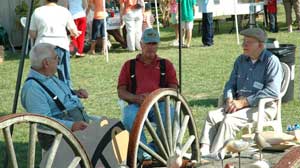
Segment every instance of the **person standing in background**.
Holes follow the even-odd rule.
[[[33,13],[31,18],[30,31],[30,37],[35,40],[35,45],[42,43],[48,43],[57,46],[55,50],[59,58],[57,69],[59,79],[66,83],[71,89],[72,87],[70,72],[70,59],[69,44],[69,40],[67,35],[66,28],[71,32],[71,36],[77,37],[82,33],[77,28],[72,17],[71,13],[65,8],[61,6],[57,5],[58,0],[46,0],[46,5],[36,8]]]
[[[126,40],[122,35],[120,31],[120,29],[114,29],[108,30],[107,28],[107,32],[108,34],[113,36],[116,41],[120,43],[121,47],[125,49],[126,48],[127,48]],[[115,0],[106,0],[106,6],[105,4],[106,10],[109,14],[110,12],[110,17],[117,17],[116,16],[116,14],[119,14],[119,4],[116,4]],[[113,16],[112,15],[113,12]]]
[[[177,14],[178,10],[178,5],[176,1],[177,0],[171,0],[169,4],[170,11],[171,17],[171,23],[174,28],[175,32],[175,39],[171,44],[171,46],[178,46],[179,44],[179,39],[178,24],[178,12]]]
[[[126,29],[126,33],[127,47],[129,51],[141,50],[140,42],[142,35],[142,24],[143,20],[144,4],[144,0],[120,0],[120,23],[122,26],[125,22]]]
[[[202,39],[203,47],[208,47],[213,45],[214,43],[213,39],[214,35],[213,22],[213,7],[214,5],[213,0],[200,0],[202,9]]]
[[[85,31],[86,33],[87,22],[85,9],[87,8],[88,4],[87,5],[87,0],[68,0],[67,5],[68,8],[71,13],[78,30],[79,30],[83,33],[77,37],[78,38],[72,37],[71,38],[73,44],[78,50],[76,54],[77,57],[82,57],[84,56],[83,51],[84,47]]]
[[[268,0],[267,3],[267,10],[269,18],[269,28],[270,32],[274,32],[272,33],[278,32],[277,17],[277,0]]]
[[[143,14],[143,20],[142,31],[144,32],[145,29],[152,28],[153,26],[154,21],[154,17],[151,11],[151,5],[150,3],[146,3],[145,6],[145,10]]]
[[[185,44],[182,46],[185,48],[189,48],[191,44],[192,35],[193,25],[194,17],[196,10],[196,0],[185,0],[181,1],[181,9],[182,13],[181,18],[182,23],[181,24],[181,30],[186,33],[184,33],[181,35],[185,34]],[[179,0],[177,0],[178,3]]]
[[[100,0],[89,0],[88,8],[87,9],[86,14],[87,16],[91,8],[94,12],[94,16],[92,26],[92,39],[91,46],[89,51],[89,55],[90,54],[94,55],[97,41],[97,37],[98,39],[100,37],[102,40],[102,49],[101,54],[103,54],[103,55],[107,52],[106,49],[106,30],[105,25],[106,11],[104,1]]]
[[[293,7],[295,12],[296,18],[297,30],[300,30],[300,0],[283,0],[284,10],[285,8],[286,19],[286,23],[288,27],[288,32],[292,32],[293,31],[292,22],[293,22],[292,19],[292,7]]]

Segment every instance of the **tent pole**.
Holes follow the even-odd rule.
[[[179,93],[181,93],[182,89],[182,75],[181,71],[182,71],[181,67],[182,63],[182,36],[181,21],[181,0],[179,0],[178,3],[178,25],[179,41],[178,49],[179,53]]]
[[[30,23],[31,19],[31,15],[33,11],[33,8],[34,0],[31,0],[28,13],[27,14],[26,24],[25,31],[23,38],[22,50],[21,57],[19,64],[17,80],[16,85],[14,99],[12,110],[12,114],[15,114],[17,109],[18,100],[20,88],[24,66],[24,63],[26,55],[26,48],[28,40],[29,28]],[[6,150],[5,154],[4,163],[4,168],[7,168],[8,166],[8,153]],[[13,126],[10,127],[11,131],[11,134],[13,134]]]
[[[157,4],[157,0],[155,0],[155,10],[156,20],[157,26],[157,30],[160,36],[160,27],[159,29],[160,26],[159,20],[158,16],[159,18],[158,13]]]
[[[29,28],[31,20],[31,15],[33,11],[33,6],[34,0],[31,0],[31,2],[29,10],[27,15],[25,31],[23,38],[22,50],[21,57],[19,64],[18,74],[17,79],[15,91],[14,101],[13,104],[12,113],[16,113],[17,106],[18,102],[18,99],[20,88],[22,77],[22,75],[24,67],[24,63],[26,55],[26,48],[28,40]]]
[[[107,13],[108,15],[107,11],[105,14],[104,23],[105,37],[105,46],[103,46],[104,48],[104,53],[106,57],[106,61],[107,63],[109,62],[108,49],[109,51],[108,46],[108,37],[107,26],[107,22],[106,20],[108,16]],[[105,0],[103,0],[103,5],[104,7],[102,8],[106,9],[105,2]],[[115,12],[114,10],[113,12]],[[103,44],[103,41],[102,42]]]
[[[234,5],[235,19],[236,33],[237,44],[239,45],[240,44],[239,37],[239,30],[238,26],[237,11],[237,0],[234,0]]]

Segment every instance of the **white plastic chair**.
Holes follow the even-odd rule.
[[[257,132],[262,132],[264,127],[266,127],[271,126],[277,134],[278,133],[282,133],[281,113],[281,108],[282,98],[285,94],[287,90],[290,80],[290,69],[287,64],[281,62],[281,64],[283,72],[283,80],[281,84],[281,88],[280,93],[278,98],[263,98],[259,100],[258,109],[258,118],[257,122],[250,123],[245,127],[248,128],[248,135],[252,133],[251,129],[255,127]],[[265,107],[268,102],[276,102],[277,108],[276,116],[275,116],[274,120],[269,121],[265,121],[264,119],[265,113]],[[223,95],[221,95],[218,100],[218,107],[221,107],[224,103]]]
[[[30,38],[29,34],[28,36],[28,39],[26,47],[26,54],[28,54],[30,50],[30,46],[31,48],[34,44],[34,40]],[[23,28],[25,29],[26,25],[26,19],[28,18],[24,17],[21,17],[20,20],[20,22]]]

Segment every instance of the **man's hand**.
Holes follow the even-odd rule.
[[[77,31],[73,33],[75,34],[73,34],[75,38],[76,38],[82,34],[82,31],[77,30]]]
[[[243,98],[238,100],[234,100],[230,98],[226,100],[226,104],[225,111],[227,113],[233,113],[249,105],[248,104],[248,103],[246,98]]]
[[[74,131],[72,132],[76,131],[83,130],[88,127],[88,124],[82,121],[77,121],[79,122],[74,122],[72,126],[71,131]]]
[[[135,99],[134,97],[135,100],[133,101],[141,105],[146,97],[150,94],[148,93],[143,93],[145,94],[135,95]]]
[[[75,90],[76,95],[80,98],[84,98],[84,99],[88,98],[88,92],[84,89],[77,89],[79,90]]]

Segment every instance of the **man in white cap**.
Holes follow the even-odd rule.
[[[247,123],[252,122],[257,120],[257,107],[259,99],[268,97],[275,98],[279,96],[282,78],[282,69],[278,58],[270,52],[265,49],[264,43],[267,38],[266,32],[259,28],[252,28],[241,31],[240,34],[244,36],[244,40],[242,44],[243,52],[236,60],[228,82],[226,84],[223,92],[224,96],[224,106],[216,110],[208,112],[208,115],[204,124],[200,141],[201,151],[203,157],[218,159],[218,152],[223,146],[225,141],[234,138],[239,130],[247,125]],[[275,102],[267,105],[265,112],[266,114],[266,120],[271,120],[275,117],[276,111]]]

